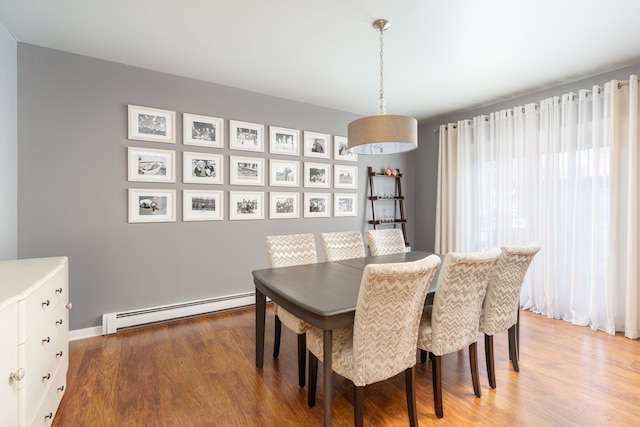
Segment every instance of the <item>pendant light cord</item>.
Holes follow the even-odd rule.
[[[384,30],[381,26],[380,31],[380,80],[379,103],[379,115],[386,115],[386,101],[384,97],[383,80],[383,32]]]

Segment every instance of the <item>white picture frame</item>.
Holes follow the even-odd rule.
[[[330,159],[330,154],[331,150],[330,143],[330,135],[322,133],[304,131],[304,156],[308,157],[312,157]]]
[[[168,222],[175,222],[176,218],[176,191],[169,189],[128,189],[128,223],[135,223]]]
[[[183,221],[210,221],[223,220],[224,204],[224,192],[217,190],[183,190]]]
[[[224,164],[223,155],[195,152],[183,152],[183,183],[206,184],[214,184],[218,185],[223,184],[224,168]]]
[[[293,187],[299,187],[300,183],[300,161],[294,161],[275,159],[270,159],[270,165],[269,169],[270,179],[269,186]]]
[[[132,105],[128,105],[128,139],[146,141],[166,143],[175,143],[175,111]]]
[[[278,154],[294,156],[300,156],[300,143],[299,139],[300,131],[298,130],[286,128],[270,126],[269,129],[269,152],[273,154]]]
[[[229,149],[238,150],[260,152],[264,152],[264,126],[265,125],[234,120],[230,120],[229,125]]]
[[[333,216],[340,217],[357,216],[357,205],[358,203],[357,194],[353,193],[334,193],[334,201]]]
[[[315,188],[330,188],[331,175],[330,170],[332,165],[323,163],[304,162],[304,187]]]
[[[264,192],[230,191],[229,194],[229,220],[251,220],[264,219]]]
[[[357,162],[358,157],[356,153],[351,153],[348,146],[348,138],[343,136],[334,136],[334,147],[333,151],[335,160]]]
[[[270,192],[269,197],[269,219],[285,219],[298,218],[300,217],[299,208],[300,204],[299,197],[300,193],[296,192],[291,193],[287,192]]]
[[[340,165],[336,164],[334,167],[334,177],[333,184],[334,188],[349,189],[357,189],[358,166],[352,166]]]
[[[230,156],[230,185],[241,185],[264,186],[264,168],[265,158]]]
[[[183,113],[183,145],[198,146],[213,148],[224,148],[224,120],[220,118],[199,115],[187,113]]]
[[[137,147],[128,147],[128,181],[137,182],[154,182],[175,183],[175,151],[169,150],[154,149]]]
[[[304,192],[304,217],[308,218],[331,217],[330,193],[316,193]]]

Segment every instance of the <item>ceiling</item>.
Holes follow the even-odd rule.
[[[391,28],[384,32],[384,87],[388,114],[412,115],[422,121],[450,112],[467,110],[541,90],[640,62],[640,1],[622,0],[301,0],[108,0],[100,2],[81,0],[0,0],[0,20],[17,41],[234,87],[362,115],[377,115],[379,84],[379,35],[370,24],[379,17],[390,20]]]

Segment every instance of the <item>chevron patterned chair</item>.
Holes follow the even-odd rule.
[[[372,256],[396,254],[406,252],[406,247],[402,230],[400,229],[385,229],[383,230],[370,230],[366,231],[366,236]]]
[[[363,426],[364,386],[390,378],[404,371],[409,419],[412,426],[418,426],[415,398],[415,374],[417,333],[426,295],[433,277],[440,264],[440,258],[435,254],[421,260],[412,262],[367,265],[363,272],[356,306],[354,323],[352,327],[333,330],[332,362],[333,370],[338,374],[352,381],[355,387],[354,420],[356,426]],[[315,406],[318,360],[323,358],[323,330],[312,327],[307,331],[309,354],[309,378],[308,403],[310,407]]]
[[[347,231],[341,232],[320,233],[320,239],[325,257],[329,261],[337,261],[347,259],[365,257],[365,251],[362,233],[357,231]]]
[[[313,234],[298,234],[296,235],[287,235],[267,236],[265,240],[268,257],[272,268],[274,268],[317,263],[317,253]],[[300,387],[305,387],[306,359],[306,332],[310,325],[282,308],[275,303],[275,329],[273,358],[277,358],[279,354],[282,323],[298,335],[298,374]]]
[[[502,253],[491,275],[483,305],[483,311],[480,319],[479,330],[485,334],[485,355],[489,385],[492,389],[496,387],[493,341],[493,336],[498,333],[507,330],[509,343],[509,355],[514,371],[519,372],[519,342],[518,330],[519,320],[519,301],[521,289],[524,278],[533,259],[541,248],[538,243],[533,242],[523,247],[501,247]]]
[[[482,397],[479,384],[477,354],[477,340],[480,316],[490,274],[502,252],[497,248],[485,252],[469,253],[449,253],[445,256],[439,275],[433,305],[425,307],[418,332],[418,347],[421,351],[421,358],[424,362],[428,351],[432,364],[432,377],[435,412],[437,417],[443,418],[441,374],[441,356],[464,349],[468,346],[471,372],[475,396]]]

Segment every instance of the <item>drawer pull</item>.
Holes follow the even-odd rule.
[[[63,351],[60,351],[56,353],[56,357],[62,357],[63,355]]]
[[[70,301],[66,306],[67,309],[70,310],[72,309],[72,304]]]
[[[62,288],[59,288],[55,290],[56,295],[57,294],[61,294],[63,290]]]
[[[42,340],[43,345],[45,343],[49,343],[50,341],[50,337],[46,337],[46,338]]]
[[[43,382],[49,380],[51,376],[49,372],[47,375],[46,373],[46,375],[42,377]]]
[[[11,373],[10,378],[10,379],[18,381],[20,381],[24,378],[25,374],[25,370],[23,368],[19,368],[15,373]]]
[[[63,324],[63,320],[61,319],[60,319],[56,321],[56,325],[61,325]]]
[[[50,302],[51,301],[47,300],[46,301],[42,303],[43,308],[45,306],[49,306],[50,304]]]
[[[53,418],[53,414],[50,412],[47,416],[46,414],[44,418],[45,420],[45,421],[49,419],[52,419]]]
[[[57,388],[58,391],[60,392],[64,391],[64,387],[65,388],[63,384],[62,386]]]

